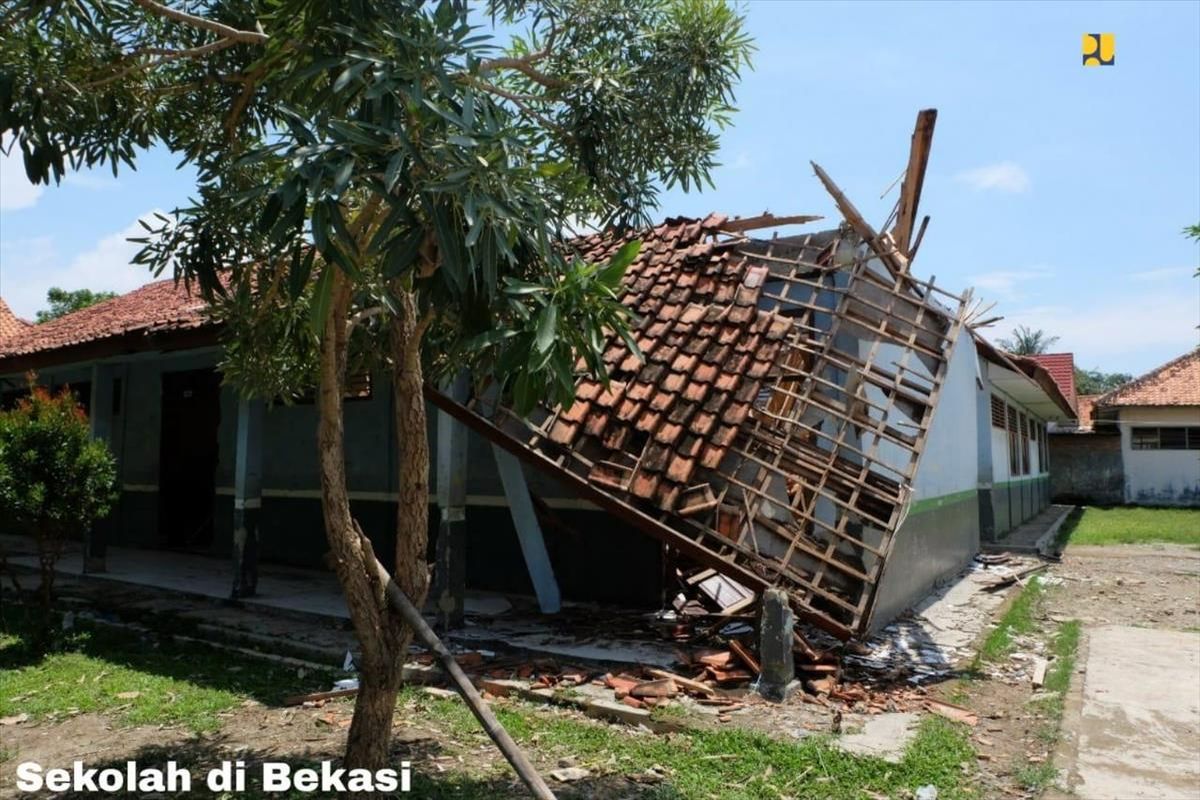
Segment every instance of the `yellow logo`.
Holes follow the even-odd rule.
[[[1115,64],[1115,35],[1111,33],[1087,33],[1082,36],[1082,64],[1089,67]]]

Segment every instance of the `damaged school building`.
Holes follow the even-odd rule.
[[[681,573],[696,581],[723,575],[720,590],[746,594],[718,604],[728,609],[772,585],[787,590],[798,617],[840,638],[860,637],[887,623],[973,559],[982,542],[997,540],[1050,504],[1046,425],[1074,418],[1074,408],[1041,365],[999,351],[981,339],[979,305],[913,273],[910,264],[925,229],[916,214],[932,134],[933,114],[921,113],[891,230],[876,232],[819,166],[812,165],[843,219],[827,231],[756,238],[757,232],[814,221],[815,217],[675,218],[623,238],[595,235],[574,242],[583,257],[602,262],[627,239],[641,238],[641,251],[625,276],[623,302],[637,315],[634,332],[643,360],[614,335],[603,354],[613,379],[607,387],[581,375],[575,404],[518,417],[489,395],[471,396],[467,381],[427,393],[431,411],[431,559],[437,566],[432,604],[452,618],[461,614],[463,587],[535,595],[544,611],[555,612],[565,598],[658,609],[677,593]],[[109,442],[119,464],[121,502],[87,542],[90,567],[102,570],[107,544],[179,550],[227,559],[233,596],[253,592],[256,560],[319,568],[325,548],[315,444],[316,407],[246,400],[220,381],[220,332],[185,286],[162,281],[50,322],[29,326],[0,305],[0,387],[8,404],[24,390],[28,371],[47,387],[72,386],[85,405],[95,434]],[[388,564],[396,501],[391,386],[385,375],[361,375],[345,410],[347,473],[354,512]]]

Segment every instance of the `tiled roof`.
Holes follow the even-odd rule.
[[[1074,371],[1073,353],[1054,353],[1052,354],[1038,354],[1029,357],[1045,368],[1072,406],[1077,406],[1077,398]]]
[[[1179,406],[1200,405],[1200,348],[1197,348],[1119,387],[1097,399],[1096,406]]]
[[[31,327],[30,323],[16,316],[11,310],[3,298],[0,298],[0,343],[20,333]]]
[[[0,338],[0,370],[5,359],[43,353],[129,334],[150,334],[199,328],[210,323],[203,313],[204,302],[181,284],[169,279],[149,284],[126,294],[71,313],[49,322],[27,326],[12,336]]]
[[[641,458],[631,474],[624,465],[598,459],[589,476],[591,480],[673,510],[699,468],[716,469],[746,418],[776,357],[790,322],[756,308],[768,269],[721,249],[710,237],[726,219],[713,214],[704,220],[668,220],[644,235],[643,252],[626,273],[624,303],[643,320],[635,334],[644,362],[614,337],[603,354],[612,378],[608,389],[589,377],[577,385],[577,402],[560,413],[548,437],[559,445],[593,454],[628,453]],[[590,262],[603,264],[624,241],[594,236],[582,241],[581,254]]]

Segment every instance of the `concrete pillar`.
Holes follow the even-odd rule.
[[[103,441],[111,447],[113,442],[113,415],[115,366],[111,364],[97,364],[92,367],[89,420],[92,437]],[[106,571],[106,546],[111,534],[110,529],[113,523],[111,517],[95,521],[85,535],[83,568],[86,573],[102,573]]]
[[[500,447],[492,445],[493,452],[524,558],[542,613],[557,613],[561,607],[560,593],[521,466],[517,458]]]
[[[464,614],[466,581],[466,499],[468,430],[445,412],[438,412],[436,437],[436,499],[439,512],[439,523],[436,547],[433,593],[439,625],[443,630],[462,627]],[[468,375],[464,372],[459,374],[445,390],[454,400],[465,401],[469,390]]]
[[[235,459],[233,529],[233,558],[234,574],[231,596],[234,600],[255,595],[257,582],[259,531],[262,496],[262,446],[265,405],[263,400],[240,398],[238,406]]]
[[[762,670],[755,690],[764,698],[773,702],[785,702],[800,685],[796,678],[793,652],[795,619],[786,591],[772,588],[763,593],[761,610],[759,652]]]

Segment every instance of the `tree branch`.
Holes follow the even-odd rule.
[[[269,37],[262,32],[241,30],[218,22],[168,7],[153,0],[132,0],[136,5],[156,15],[170,19],[192,27],[216,33],[223,38],[230,39],[243,43],[254,44],[263,44],[267,42]]]
[[[192,59],[228,48],[237,44],[236,40],[224,38],[204,45],[182,50],[171,50],[160,48],[148,48],[131,53],[129,57],[138,58],[144,55],[160,55],[161,57],[152,61],[137,62],[105,78],[84,84],[80,88],[93,89],[118,81],[133,73],[152,69],[175,60],[186,59]]]
[[[549,43],[545,48],[521,57],[507,57],[484,60],[480,62],[479,69],[481,73],[493,72],[505,69],[511,69],[523,74],[536,83],[547,88],[562,88],[568,85],[565,81],[552,77],[532,66],[550,56]]]

